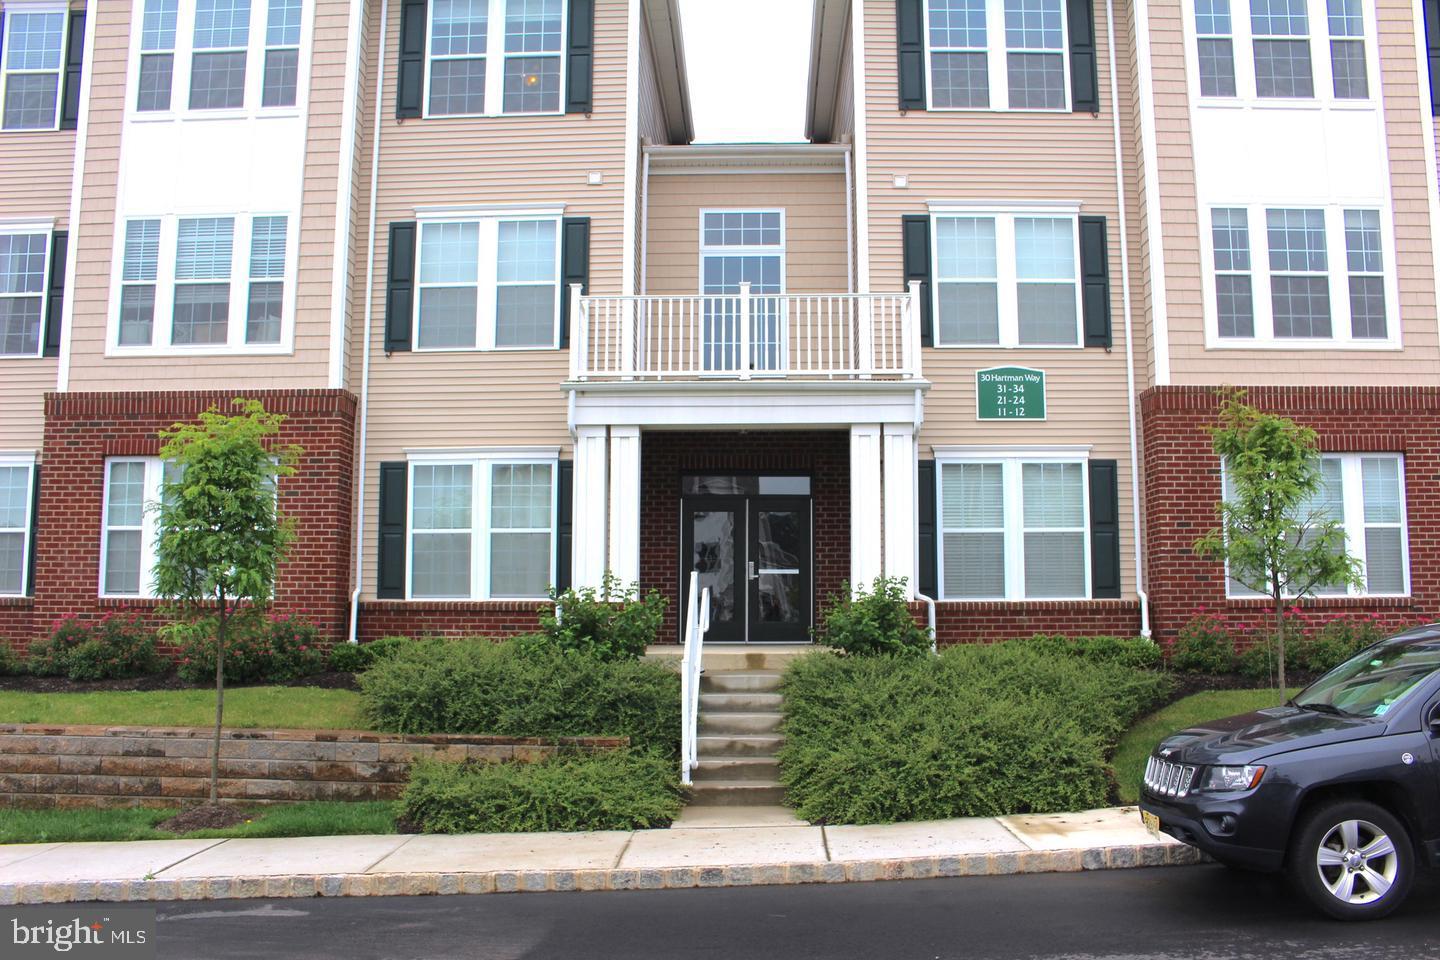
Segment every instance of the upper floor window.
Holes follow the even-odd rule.
[[[286,279],[290,272],[290,218],[284,215],[232,216],[140,218],[126,220],[119,255],[113,345],[123,350],[175,349],[204,351],[273,352],[289,338]]]
[[[16,596],[26,593],[29,577],[29,566],[34,560],[29,555],[30,538],[33,521],[34,465],[33,458],[0,457],[0,596]]]
[[[1370,92],[1364,0],[1194,0],[1194,27],[1198,78],[1201,98],[1309,99],[1368,100]]]
[[[1392,273],[1386,268],[1381,212],[1371,209],[1234,207],[1211,208],[1211,268],[1214,279],[1206,298],[1213,301],[1215,323],[1212,342],[1217,345],[1270,346],[1394,346],[1397,342]]]
[[[15,5],[4,13],[0,35],[0,90],[0,130],[54,130],[58,125],[68,15],[64,6],[54,7]]]
[[[927,0],[926,17],[929,101],[931,109],[1069,110],[1068,41],[1065,0]]]
[[[241,110],[247,107],[290,108],[298,102],[303,0],[146,0],[139,8],[138,41],[134,109],[141,113],[162,113],[182,108],[194,111]]]
[[[743,348],[740,326],[741,304],[731,297],[740,293],[742,283],[748,283],[753,298],[750,304],[749,369],[776,370],[785,368],[786,341],[782,312],[776,295],[784,292],[785,258],[784,210],[709,210],[701,212],[701,293],[706,295],[702,336],[704,369],[731,372],[741,367]]]
[[[51,234],[47,232],[6,232],[0,229],[0,357],[33,357],[41,355],[48,261]]]
[[[560,318],[559,306],[560,220],[554,217],[491,217],[449,221],[426,221],[420,225],[416,307],[416,349],[470,349],[549,348],[557,346]]]
[[[427,116],[465,116],[560,112],[564,68],[565,0],[431,0],[429,11],[425,104]]]

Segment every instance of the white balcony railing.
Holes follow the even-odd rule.
[[[743,283],[738,294],[711,295],[605,297],[580,295],[580,287],[570,288],[571,380],[597,380],[806,379],[920,379],[921,373],[919,284],[912,284],[910,292],[871,294],[755,294]]]

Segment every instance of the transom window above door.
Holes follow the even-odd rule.
[[[1372,99],[1371,88],[1377,73],[1369,24],[1371,11],[1365,0],[1192,0],[1194,49],[1192,82],[1196,82],[1202,99],[1275,99],[1361,101]]]
[[[427,116],[487,116],[560,112],[564,65],[563,49],[566,26],[565,0],[431,0],[429,7],[425,107]]]
[[[1064,0],[926,0],[926,22],[929,101],[931,109],[1068,110],[1070,90],[1068,73],[1066,8]]]

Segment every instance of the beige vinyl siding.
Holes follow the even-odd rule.
[[[646,18],[642,15],[640,19],[641,48],[639,54],[638,111],[638,127],[641,138],[653,144],[666,144],[668,140],[659,89],[659,83],[654,62],[654,52],[651,43]]]
[[[315,0],[305,181],[303,197],[294,350],[292,355],[264,356],[225,355],[105,358],[118,176],[126,100],[131,7],[124,4],[101,5],[97,18],[91,101],[78,244],[72,244],[77,256],[69,390],[202,389],[229,384],[253,389],[322,387],[327,384],[330,337],[330,289],[340,112],[343,87],[347,3],[342,0]]]
[[[392,4],[384,65],[384,95],[380,104],[382,126],[371,350],[369,422],[365,496],[369,509],[364,540],[365,560],[364,597],[374,598],[376,537],[374,522],[379,462],[405,459],[405,451],[419,448],[536,445],[559,447],[568,458],[567,398],[559,386],[568,376],[568,350],[384,353],[383,333],[389,223],[414,220],[416,206],[484,204],[565,204],[565,215],[591,217],[590,275],[591,293],[617,295],[621,292],[625,122],[627,9],[624,0],[597,0],[595,16],[594,113],[586,115],[394,120],[399,4]],[[357,319],[363,315],[364,260],[353,283]],[[361,163],[369,165],[368,126],[375,116],[369,112]],[[359,357],[363,324],[356,323],[352,352]],[[603,185],[587,185],[591,170],[603,174]],[[364,249],[364,223],[357,223],[359,248]],[[377,55],[372,42],[368,55],[373,62]]]
[[[898,108],[895,6],[887,0],[866,0],[865,11],[867,128],[871,291],[899,291],[903,286],[902,216],[927,213],[927,201],[1078,200],[1081,214],[1106,216],[1111,282],[1114,348],[1036,349],[929,348],[923,351],[923,374],[932,385],[925,399],[925,422],[919,438],[922,456],[929,457],[935,445],[1090,445],[1090,458],[1118,460],[1123,594],[1133,598],[1135,586],[1129,462],[1129,434],[1114,150],[1104,4],[1096,5],[1101,113],[969,112],[914,111],[902,116]],[[974,378],[977,369],[1016,365],[1046,371],[1048,420],[1041,422],[978,422]],[[1121,73],[1120,101],[1130,102],[1129,75]],[[896,173],[908,176],[908,189],[892,186]],[[1129,51],[1116,51],[1119,63],[1129,63]],[[1117,37],[1127,36],[1117,24]]]
[[[694,294],[700,291],[700,211],[704,209],[783,209],[786,265],[785,288],[788,293],[845,293],[847,288],[844,174],[704,174],[672,173],[658,174],[652,170],[650,182],[648,256],[648,294]]]
[[[0,450],[40,450],[44,432],[44,393],[55,390],[58,365],[57,358],[0,358]]]
[[[833,118],[832,142],[845,142],[853,136],[855,127],[854,100],[855,87],[854,82],[852,49],[853,43],[847,20],[840,65],[840,78]]]
[[[1424,150],[1422,122],[1431,122],[1418,77],[1425,66],[1416,62],[1412,7],[1404,0],[1377,0],[1381,76],[1376,84],[1383,95],[1397,249],[1383,251],[1398,270],[1402,351],[1206,349],[1201,265],[1209,255],[1207,231],[1199,220],[1186,85],[1186,51],[1181,0],[1161,0],[1150,4],[1164,248],[1172,384],[1332,385],[1381,383],[1399,385],[1433,384],[1440,375],[1440,343],[1437,339],[1435,282],[1431,248],[1426,164],[1435,162]]]
[[[76,130],[54,131],[0,131],[0,220],[35,217],[49,217],[55,220],[57,229],[64,229],[68,219],[76,137]],[[71,3],[70,10],[77,11],[86,9],[85,3]],[[6,5],[0,1],[0,17],[6,12]]]

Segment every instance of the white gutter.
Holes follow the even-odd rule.
[[[358,148],[356,133],[359,120],[360,80],[359,75],[363,44],[365,3],[352,3],[348,26],[350,31],[346,54],[340,144],[344,155],[340,158],[336,194],[336,220],[333,252],[335,259],[332,269],[332,296],[328,385],[336,390],[345,386],[347,314],[352,239],[353,187]]]
[[[1126,357],[1127,403],[1129,432],[1131,496],[1136,592],[1140,602],[1141,636],[1151,637],[1147,596],[1144,585],[1137,416],[1129,253],[1122,143],[1118,93],[1113,0],[1106,0],[1107,40],[1108,45],[1110,100],[1112,116],[1122,279],[1122,303]]]
[[[852,74],[854,81],[854,133],[852,146],[855,171],[856,234],[855,241],[857,282],[854,290],[860,293],[870,293],[870,263],[868,209],[868,155],[866,143],[868,106],[866,98],[865,41],[864,19],[865,3],[852,4],[851,42]]]
[[[349,643],[358,644],[358,608],[363,579],[365,546],[364,542],[367,466],[367,437],[374,285],[378,182],[381,149],[384,73],[384,55],[388,22],[388,0],[381,0],[379,48],[382,62],[377,70],[375,94],[375,110],[368,220],[366,277],[364,307],[361,388],[360,392],[356,486],[357,500],[355,539],[355,584],[350,600]]]
[[[1158,144],[1153,70],[1151,53],[1148,2],[1137,2],[1132,5],[1135,18],[1136,52],[1139,109],[1141,124],[1141,155],[1146,158],[1142,196],[1145,200],[1148,262],[1151,280],[1151,350],[1154,356],[1154,385],[1168,385],[1171,380],[1168,322],[1168,303],[1165,279],[1165,262],[1162,215],[1158,168]],[[1108,33],[1113,37],[1113,17]],[[1116,84],[1112,68],[1112,87]]]
[[[87,145],[94,58],[94,47],[99,17],[100,0],[89,0],[83,43],[83,65],[80,90],[80,114],[78,118],[72,168],[72,180],[69,209],[66,226],[67,234],[67,254],[65,268],[65,295],[61,312],[61,335],[57,367],[56,392],[65,392],[68,388],[76,295],[77,264],[80,230],[81,203]]]
[[[635,268],[636,247],[635,242],[639,154],[638,82],[641,10],[639,3],[629,2],[628,7],[625,85],[624,165],[621,267],[621,296],[634,295],[637,276]]]

